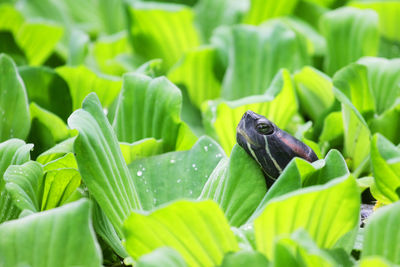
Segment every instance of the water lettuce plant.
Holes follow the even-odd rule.
[[[118,0],[62,1],[40,0],[7,0],[0,3],[0,266],[209,266],[400,266],[400,136],[400,36],[397,27],[400,23],[400,1],[283,0],[176,0],[172,1]],[[236,141],[236,126],[247,109],[261,114],[312,148],[320,159],[312,163],[294,157],[273,184],[268,187],[260,166]],[[367,209],[371,214],[364,220]]]

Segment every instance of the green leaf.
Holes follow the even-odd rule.
[[[297,4],[298,0],[284,0],[280,1],[264,0],[250,0],[250,8],[247,14],[244,19],[244,23],[249,24],[259,24],[262,22],[271,18],[289,15],[292,13]]]
[[[146,60],[157,58],[163,59],[164,65],[164,72],[179,60],[184,53],[192,48],[197,47],[200,43],[198,34],[194,26],[194,15],[191,8],[181,5],[174,4],[154,3],[136,2],[127,7],[129,18],[129,30],[132,37],[134,50]]]
[[[30,161],[20,166],[16,165],[10,166],[7,170],[4,175],[4,179],[6,182],[6,189],[10,194],[16,206],[21,210],[27,209],[33,212],[37,212],[41,210],[44,179],[43,174],[43,170],[42,166],[38,162]]]
[[[201,47],[197,49],[186,52],[182,59],[174,66],[168,74],[168,78],[174,83],[178,85],[183,85],[187,91],[190,99],[199,109],[202,103],[206,100],[214,99],[220,96],[221,86],[213,70],[214,68],[214,63],[216,59],[216,48],[209,46],[205,47]]]
[[[394,265],[385,259],[385,258],[377,256],[371,256],[369,257],[365,257],[360,260],[360,262],[359,266],[362,267],[373,267],[377,266],[384,267],[389,267]]]
[[[220,163],[215,169],[208,180],[203,190],[201,197],[203,199],[211,199],[218,203],[221,208],[225,213],[230,225],[238,227],[245,223],[250,216],[254,211],[264,196],[267,191],[267,188],[264,176],[260,168],[253,158],[248,155],[245,150],[236,144],[233,149],[228,163]]]
[[[52,161],[60,157],[64,156],[64,155],[73,151],[73,145],[76,137],[72,137],[54,146],[48,150],[44,152],[37,157],[37,161],[43,165]]]
[[[279,21],[274,21],[259,27],[244,25],[233,26],[230,33],[230,38],[228,66],[223,82],[222,89],[222,97],[229,100],[236,99],[251,95],[264,94],[271,84],[274,78],[281,68],[286,68],[290,71],[293,71],[308,63],[309,59],[307,53],[305,39],[294,31],[290,27]]]
[[[289,237],[284,237],[280,239],[275,242],[274,263],[278,266],[289,266],[290,261],[292,266],[298,265],[296,266],[336,266],[337,263],[335,261],[328,253],[328,252],[321,249],[315,244],[308,234],[308,233],[303,230],[299,230],[294,233]]]
[[[11,165],[17,165],[22,164],[30,159],[30,153],[29,153],[33,146],[32,144],[25,144],[25,142],[21,140],[15,139],[10,139],[0,144],[0,224],[5,221],[15,219],[21,211],[17,207],[13,202],[10,194],[5,189],[5,182],[3,176],[7,168]]]
[[[43,108],[57,115],[65,121],[72,112],[72,100],[67,83],[52,69],[47,67],[33,67],[25,66],[19,68],[19,72],[26,86],[29,101],[36,103]]]
[[[307,45],[307,50],[310,55],[315,56],[324,56],[326,53],[326,40],[316,29],[306,22],[297,17],[291,16],[293,17],[285,17],[277,19],[283,22],[291,28],[298,34],[302,35],[306,39]]]
[[[99,100],[95,94],[91,93],[85,99],[81,109],[74,112],[68,120],[69,126],[78,130],[79,134],[74,143],[74,150],[79,169],[83,180],[91,193],[99,204],[116,229],[117,233],[121,236],[121,231],[122,223],[133,210],[141,207],[135,185],[124,160],[115,135],[107,119],[104,114]]]
[[[171,204],[155,211],[147,215],[143,215],[138,213],[133,212],[124,223],[124,232],[126,240],[125,245],[129,254],[135,259],[158,248],[168,246],[178,251],[189,266],[213,266],[221,264],[225,253],[239,250],[238,245],[234,236],[222,211],[215,202],[211,201],[193,202],[181,200]]]
[[[63,141],[71,136],[71,132],[64,121],[56,115],[42,108],[35,103],[30,103],[30,113],[32,122],[28,140],[36,145],[34,153],[36,155],[41,152],[52,147],[57,143]]]
[[[182,97],[179,89],[164,77],[154,79],[140,74],[126,74],[124,77],[123,88],[120,95],[114,120],[113,126],[119,141],[124,142],[133,142],[150,137],[163,140],[164,151],[170,151],[176,148],[180,133],[184,124],[180,118],[180,112],[182,104]],[[182,136],[191,139],[190,134]]]
[[[22,15],[13,5],[9,4],[1,4],[0,7],[0,12],[2,15],[0,18],[0,30],[3,31],[11,31],[15,36],[21,26],[24,22],[24,18]]]
[[[333,105],[335,98],[333,92],[333,85],[331,79],[323,73],[311,67],[307,66],[300,71],[294,75],[294,80],[296,87],[296,91],[299,98],[300,105],[300,109],[314,121],[316,121],[325,112]]]
[[[341,68],[351,63],[364,56],[377,56],[379,42],[378,21],[378,16],[373,10],[360,10],[349,7],[344,7],[326,13],[321,17],[320,24],[320,28],[327,41],[327,56],[324,63],[324,67],[328,75],[331,75]]]
[[[30,118],[28,106],[28,101],[24,84],[18,73],[15,65],[11,58],[4,54],[0,54],[0,114],[1,118],[0,123],[0,142],[1,142],[14,137],[24,139],[27,137],[30,127]]]
[[[16,165],[10,166],[4,174],[4,178],[6,182],[6,188],[12,197],[15,204],[22,210],[26,209],[35,212],[51,209],[62,205],[69,202],[70,198],[81,183],[80,173],[74,168],[51,169],[47,166],[46,173],[43,168],[38,162],[30,161],[20,166]]]
[[[45,173],[43,192],[43,196],[42,201],[41,210],[47,210],[64,205],[66,203],[68,203],[69,199],[81,183],[81,178],[80,174],[77,169],[69,168],[63,169],[50,170]]]
[[[155,138],[146,138],[141,140],[140,140],[130,144],[128,143],[120,143],[120,148],[123,156],[127,165],[138,159],[160,154],[163,152],[163,146],[162,141],[154,139]]]
[[[157,249],[152,252],[141,257],[135,265],[135,266],[140,267],[157,267],[161,265],[167,267],[186,267],[187,265],[181,255],[173,249],[168,247],[163,247],[158,249]]]
[[[223,261],[221,265],[221,267],[240,267],[244,266],[261,267],[265,267],[269,266],[269,262],[265,257],[265,256],[260,253],[256,251],[248,250],[250,251],[242,250],[235,253],[230,253],[226,254]]]
[[[107,74],[119,76],[125,72],[130,69],[123,61],[124,57],[127,57],[130,52],[131,54],[131,47],[128,41],[127,34],[125,31],[112,35],[99,38],[93,45],[93,55],[95,59],[100,71]]]
[[[40,65],[48,58],[58,42],[59,42],[64,33],[63,28],[59,26],[48,23],[24,23],[20,28],[17,34],[16,39],[18,44],[25,53],[28,60],[30,64],[36,66]]]
[[[330,114],[325,117],[323,125],[322,131],[319,137],[319,140],[321,143],[326,142],[334,142],[334,141],[343,137],[344,132],[343,125],[343,120],[342,113],[340,112],[331,112]],[[341,143],[343,142],[338,142]]]
[[[95,234],[91,225],[91,218],[89,202],[86,200],[83,200],[46,212],[34,214],[21,219],[4,223],[0,225],[0,234],[2,237],[0,240],[0,265],[5,266],[23,266],[27,265],[35,267],[56,266],[101,266],[101,251],[96,239]]]
[[[391,108],[395,105],[396,100],[400,95],[399,91],[400,89],[400,59],[394,59],[390,60],[382,58],[365,57],[357,61],[357,63],[366,66],[368,70],[368,80],[370,84],[375,101],[376,107],[376,113],[381,114],[385,111]]]
[[[289,163],[277,180],[268,191],[249,220],[251,221],[258,217],[268,203],[273,199],[294,191],[303,187],[315,185],[321,185],[335,179],[349,174],[345,160],[338,150],[334,150],[329,151],[324,160],[320,160],[313,163],[310,163],[300,158],[296,158]]]
[[[269,202],[259,217],[254,221],[257,249],[269,258],[273,255],[273,243],[275,239],[284,234],[290,234],[303,227],[320,248],[333,248],[341,237],[358,225],[360,205],[360,196],[358,188],[354,178],[347,174],[346,176],[332,180],[326,184],[303,189],[284,195]]]
[[[400,256],[398,252],[400,250],[399,243],[400,230],[398,226],[398,222],[400,219],[400,202],[397,202],[390,205],[380,208],[368,219],[364,234],[364,243],[362,254],[362,259],[371,256],[380,256],[394,264],[400,264]]]
[[[347,66],[339,71],[334,75],[333,80],[335,88],[339,89],[351,102],[354,106],[362,115],[367,116],[375,111],[375,99],[372,90],[368,81],[368,76],[367,67],[362,65],[353,63]]]
[[[220,160],[224,157],[224,153],[221,148],[211,139],[207,137],[201,137],[195,145],[190,150],[186,151],[172,152],[155,156],[139,159],[132,162],[128,167],[135,182],[142,205],[145,210],[150,210],[155,207],[173,200],[184,198],[197,198],[200,194],[205,183],[212,172]]]
[[[400,19],[398,15],[400,12],[400,3],[396,1],[375,1],[350,1],[349,5],[362,9],[371,9],[378,13],[379,17],[379,29],[381,34],[386,38],[391,40],[400,41],[400,37],[398,33],[398,30],[396,26],[400,24]]]
[[[94,200],[93,215],[93,226],[95,231],[102,239],[106,241],[109,246],[121,257],[124,258],[129,257],[118,235],[115,230],[110,221],[97,203]]]
[[[223,0],[219,1],[209,0],[201,0],[203,1],[198,1],[194,8],[195,14],[195,18],[196,26],[200,27],[204,41],[208,42],[214,31],[218,26],[225,25],[232,25],[237,23],[240,21],[243,14],[247,8],[247,2],[239,0]]]
[[[354,106],[347,96],[340,90],[334,87],[334,92],[336,97],[342,104],[343,125],[344,131],[344,154],[351,159],[348,163],[348,165],[351,170],[356,170],[361,164],[367,160],[370,152],[370,131],[367,124],[365,120],[358,110]]]
[[[371,144],[371,158],[373,173],[375,180],[376,185],[379,191],[384,195],[386,199],[379,199],[381,202],[389,204],[384,200],[388,199],[391,203],[399,200],[398,189],[400,186],[400,149],[398,148],[384,137],[378,133],[373,136]]]
[[[70,93],[72,98],[73,110],[78,109],[86,96],[91,92],[95,92],[98,96],[102,104],[107,109],[116,98],[121,88],[121,81],[119,77],[109,76],[97,74],[84,66],[72,67],[68,66],[64,66],[56,69],[56,71],[67,83],[70,89]]]
[[[70,152],[52,161],[45,164],[44,166],[44,170],[46,171],[59,169],[70,168],[74,169],[78,169],[74,154]],[[72,150],[72,145],[71,148]]]
[[[397,101],[393,107],[387,110],[380,115],[375,114],[374,119],[369,122],[369,126],[372,133],[380,133],[392,142],[396,144],[400,143],[400,137],[398,134],[400,130],[400,120],[397,119],[400,117],[400,101]]]
[[[248,109],[265,116],[279,126],[281,129],[285,129],[289,124],[291,119],[297,110],[297,103],[294,90],[289,72],[286,70],[281,70],[276,76],[267,92],[270,94],[249,97],[234,101],[210,101],[202,107],[203,115],[203,121],[205,124],[206,132],[217,139],[228,155],[236,142],[236,127],[243,115]],[[276,98],[271,97],[276,95]]]

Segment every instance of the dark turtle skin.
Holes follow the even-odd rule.
[[[318,160],[318,158],[315,153],[310,147],[276,126],[275,124],[264,117],[249,110],[243,116],[237,127],[237,142],[248,154],[256,160],[261,167],[267,180],[267,184],[272,184],[274,180],[276,180],[290,161],[295,157],[299,157],[311,162]],[[268,178],[273,180],[268,182]]]

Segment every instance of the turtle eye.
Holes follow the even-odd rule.
[[[272,125],[268,123],[262,122],[258,123],[257,123],[256,127],[257,131],[261,134],[266,135],[272,134],[274,130]]]

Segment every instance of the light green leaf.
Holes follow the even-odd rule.
[[[74,154],[70,152],[52,161],[45,164],[44,166],[44,170],[47,171],[61,169],[67,168],[78,169]],[[72,146],[71,144],[71,148],[72,150]]]
[[[93,55],[95,59],[100,71],[107,74],[119,76],[126,72],[126,71],[130,69],[126,65],[122,59],[127,56],[131,51],[131,47],[128,41],[127,34],[125,31],[112,35],[99,38],[93,45]]]
[[[175,250],[171,248],[167,247],[164,247],[157,249],[152,252],[141,257],[135,265],[135,266],[140,267],[157,267],[161,265],[165,267],[186,267],[187,265],[181,255]]]
[[[6,189],[10,194],[16,206],[21,210],[27,209],[33,212],[37,212],[41,210],[42,199],[44,178],[43,175],[43,170],[42,166],[38,163],[33,161],[29,161],[22,165],[13,165],[9,167],[6,171],[4,175],[4,179],[6,183]]]
[[[369,126],[372,133],[380,133],[392,142],[396,144],[400,143],[400,135],[398,134],[400,130],[400,119],[399,121],[400,113],[400,101],[396,101],[398,102],[391,108],[387,110],[380,115],[375,114],[374,119],[369,122]]]
[[[323,73],[312,67],[306,66],[301,71],[297,72],[294,76],[294,80],[296,87],[296,91],[299,98],[300,105],[300,109],[306,114],[314,121],[316,121],[322,115],[333,105],[335,98],[333,92],[333,85],[331,79]]]
[[[0,54],[0,118],[0,142],[1,142],[14,137],[24,139],[27,137],[30,127],[30,119],[27,96],[24,84],[18,73],[15,65],[11,58],[4,54]]]
[[[365,57],[357,61],[357,63],[366,66],[368,71],[368,80],[370,84],[375,101],[376,107],[376,113],[381,114],[385,111],[391,108],[395,105],[396,100],[400,97],[400,59],[394,59],[390,60],[382,58]]]
[[[308,63],[309,59],[308,57],[305,39],[289,27],[280,21],[274,21],[259,27],[244,25],[240,25],[232,27],[230,37],[228,67],[225,74],[222,87],[222,97],[229,100],[241,98],[246,96],[264,94],[271,84],[274,78],[281,68],[286,68],[290,71],[293,71]]]
[[[35,212],[51,209],[68,203],[71,198],[81,183],[80,173],[75,169],[71,168],[53,169],[47,169],[45,173],[43,168],[38,162],[30,161],[20,166],[16,165],[10,166],[4,174],[4,178],[6,182],[6,188],[12,197],[15,204],[22,210],[26,209]]]
[[[320,248],[333,248],[341,237],[358,225],[360,205],[360,196],[358,188],[354,178],[347,174],[346,176],[332,180],[326,184],[303,189],[284,195],[269,202],[259,217],[254,221],[257,249],[269,258],[273,256],[273,244],[274,240],[283,234],[290,234],[303,227]],[[319,218],[314,220],[311,218]]]
[[[307,50],[310,55],[315,56],[324,56],[326,53],[326,40],[316,29],[306,22],[297,17],[294,16],[290,17],[285,17],[277,19],[283,22],[294,30],[298,34],[302,35],[306,39],[307,45]]]
[[[68,120],[69,126],[78,130],[79,134],[74,143],[74,150],[80,173],[89,190],[112,223],[119,235],[122,235],[121,229],[122,223],[133,210],[141,207],[135,185],[124,160],[115,135],[107,119],[104,114],[99,100],[95,94],[91,93],[85,99],[81,109],[74,112]]]
[[[45,173],[44,179],[43,190],[43,195],[41,203],[41,210],[47,210],[64,205],[66,203],[68,203],[69,199],[77,189],[81,183],[81,178],[80,174],[77,169],[69,168],[65,168],[63,169],[50,170]]]
[[[140,140],[130,144],[128,143],[120,143],[119,145],[123,156],[127,165],[138,159],[160,154],[163,152],[163,146],[162,141],[154,139],[155,138],[146,138],[141,140]]]
[[[0,265],[5,266],[24,266],[28,265],[33,267],[60,266],[101,266],[101,251],[96,239],[95,234],[91,225],[91,214],[88,200],[82,200],[47,212],[34,214],[21,219],[4,223],[0,225],[0,234],[2,237],[0,240]]]
[[[377,256],[371,256],[369,257],[365,257],[360,260],[360,262],[359,266],[362,267],[374,267],[378,266],[383,267],[389,267],[394,265],[385,259],[385,258]]]
[[[207,134],[216,138],[224,149],[228,155],[236,142],[236,127],[243,115],[248,109],[265,116],[279,126],[281,129],[285,129],[289,124],[291,119],[297,110],[297,103],[293,86],[289,72],[286,70],[282,70],[277,74],[268,91],[269,94],[258,96],[253,96],[230,102],[217,101],[213,102],[209,101],[206,105],[203,105],[203,120]],[[275,99],[271,95],[276,95]]]
[[[368,118],[375,110],[375,99],[373,95],[372,89],[369,83],[368,78],[368,74],[367,67],[362,65],[353,63],[340,70],[334,75],[333,80],[335,88],[339,89],[351,102],[358,111],[363,115]]]
[[[267,188],[264,176],[260,168],[253,158],[248,155],[245,150],[236,144],[233,149],[228,163],[221,162],[210,176],[202,192],[201,199],[211,199],[218,203],[221,208],[225,213],[230,225],[238,227],[245,223],[250,216],[254,211],[267,192]]]
[[[241,267],[245,266],[260,267],[265,267],[269,266],[269,262],[265,257],[265,256],[260,253],[256,251],[250,250],[242,250],[235,253],[230,253],[226,254],[223,261],[221,265],[221,267]]]
[[[146,60],[157,58],[161,58],[165,64],[163,66],[165,71],[178,61],[185,52],[199,45],[200,43],[198,34],[194,26],[194,15],[191,8],[182,5],[158,3],[148,3],[135,1],[131,6],[127,7],[128,11],[130,25],[129,29],[133,39],[134,50]]]
[[[303,230],[299,230],[294,233],[289,237],[285,237],[278,239],[275,243],[274,260],[275,266],[307,266],[311,267],[316,266],[337,266],[337,264],[333,258],[328,254],[328,252],[321,249],[315,244],[308,234],[308,233]],[[292,260],[291,264],[288,263]]]
[[[387,198],[390,202],[394,202],[400,199],[399,193],[400,183],[400,149],[393,144],[381,135],[378,133],[373,136],[371,144],[371,158],[373,173],[375,180],[376,185],[379,191],[384,195],[386,199],[378,199],[384,203],[389,204],[386,200]]]
[[[373,256],[379,256],[395,264],[400,264],[400,254],[398,253],[400,249],[400,243],[398,242],[400,234],[400,230],[398,226],[398,222],[400,219],[400,202],[397,202],[390,205],[380,208],[368,219],[364,234],[364,242],[362,254],[362,258]]]
[[[379,28],[380,32],[385,38],[396,41],[400,41],[400,36],[398,32],[396,25],[400,25],[400,16],[399,18],[400,10],[400,3],[396,1],[377,1],[372,0],[370,1],[351,1],[348,5],[362,9],[371,9],[378,13],[379,17]]]
[[[225,25],[232,25],[238,23],[243,15],[243,14],[248,7],[247,1],[237,0],[222,0],[218,1],[210,0],[201,0],[203,1],[198,1],[194,8],[195,14],[195,18],[196,26],[200,27],[202,34],[204,42],[208,42],[214,31],[218,26]]]
[[[325,117],[323,125],[322,131],[319,137],[319,140],[321,143],[326,142],[330,142],[334,143],[337,139],[341,139],[342,138],[344,133],[343,124],[343,120],[342,113],[338,111],[339,112],[332,112],[328,115]],[[343,143],[341,142],[339,141],[339,143]]]
[[[66,64],[72,66],[76,66],[84,63],[86,58],[88,54],[90,40],[89,35],[82,31],[83,30],[76,29],[72,29],[71,34],[70,32],[68,37],[67,37],[69,40],[67,49],[66,54],[67,59],[66,60]],[[61,54],[63,51],[59,53]]]
[[[168,74],[168,79],[179,86],[182,84],[187,91],[191,102],[200,108],[202,103],[206,100],[214,99],[220,96],[221,85],[214,72],[214,64],[216,60],[216,48],[209,46],[205,47],[202,47],[186,52],[182,59],[174,66]]]
[[[273,199],[291,192],[295,191],[300,188],[315,185],[321,185],[335,179],[349,174],[344,158],[337,149],[329,151],[324,160],[320,160],[313,163],[310,163],[305,160],[300,158],[296,158],[289,163],[277,180],[268,191],[249,220],[251,221],[258,217],[268,203]]]
[[[37,157],[37,161],[43,165],[63,156],[68,153],[72,152],[73,150],[73,144],[75,140],[75,137],[72,137],[54,146],[48,150],[44,152]]]
[[[298,0],[283,0],[279,1],[267,0],[250,0],[250,8],[247,14],[244,19],[244,23],[249,24],[259,24],[262,22],[271,18],[289,15],[292,13],[298,2]]]
[[[344,133],[344,154],[349,158],[348,165],[351,170],[359,172],[358,167],[363,165],[367,160],[369,155],[370,149],[370,131],[367,124],[365,120],[358,110],[354,106],[348,97],[340,90],[334,87],[334,92],[336,97],[342,104],[343,125]],[[370,104],[366,102],[365,106],[370,106]],[[352,69],[350,68],[357,65],[352,65],[348,68]],[[356,94],[353,98],[357,98]],[[339,86],[343,85],[340,82]],[[359,100],[363,103],[365,101]],[[335,83],[335,77],[334,79],[334,85]],[[367,115],[371,113],[370,111]]]
[[[64,33],[63,28],[59,26],[48,23],[24,23],[20,28],[16,37],[16,40],[18,44],[24,52],[30,64],[35,66],[40,65],[48,58],[58,42],[59,42]]]
[[[197,198],[200,194],[205,183],[212,172],[220,160],[224,157],[224,153],[219,145],[211,139],[207,137],[201,137],[195,145],[190,150],[186,151],[172,152],[155,156],[143,158],[133,161],[128,167],[135,182],[142,205],[145,210],[150,210],[155,207],[173,200],[184,198]]]
[[[43,108],[57,115],[65,121],[72,112],[72,100],[67,83],[52,69],[47,67],[36,67],[24,66],[19,68],[19,72],[26,86],[27,95],[30,102],[34,102]]]
[[[326,13],[321,17],[320,24],[321,31],[327,41],[327,56],[324,63],[324,67],[328,75],[331,75],[341,68],[351,63],[364,56],[376,56],[378,52],[379,39],[378,24],[378,16],[373,10],[360,10],[349,7],[344,7]]]
[[[25,142],[21,140],[15,139],[10,139],[0,144],[0,224],[5,221],[15,219],[21,211],[17,207],[13,202],[10,194],[5,189],[5,182],[3,176],[7,168],[11,165],[18,165],[24,163],[30,159],[30,153],[29,153],[33,146],[32,144],[25,144]]]
[[[177,146],[180,132],[184,124],[180,118],[180,112],[182,104],[182,97],[179,89],[164,77],[153,79],[147,76],[139,74],[126,74],[124,77],[123,88],[119,98],[113,126],[119,141],[131,143],[146,138],[151,137],[163,140],[163,146],[165,151],[169,151],[174,150]],[[188,132],[181,137],[192,139]],[[190,146],[195,142],[191,142]]]
[[[124,223],[124,232],[126,240],[125,245],[129,254],[135,259],[158,248],[168,246],[178,251],[189,266],[213,266],[221,264],[225,253],[232,251],[233,252],[239,249],[235,238],[222,211],[215,202],[211,201],[193,202],[181,200],[173,203],[157,210],[147,215],[143,215],[138,213],[132,213]]]
[[[56,69],[56,71],[67,83],[70,89],[70,93],[72,98],[73,110],[78,109],[81,105],[86,95],[87,95],[91,92],[95,92],[99,97],[102,104],[107,109],[116,98],[121,88],[122,83],[119,77],[109,76],[97,74],[84,66],[72,67],[68,66],[64,66]]]
[[[14,36],[16,35],[19,29],[24,22],[24,18],[22,15],[13,5],[9,4],[1,4],[0,7],[0,14],[3,14],[0,18],[0,30],[3,31],[8,31],[12,32]]]

